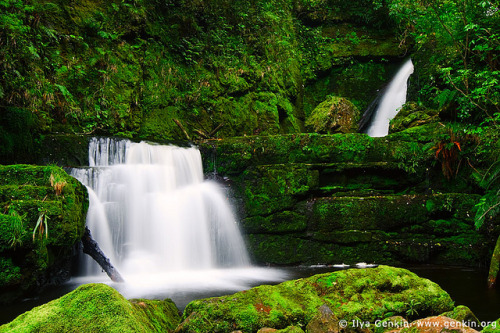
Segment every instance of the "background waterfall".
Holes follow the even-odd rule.
[[[407,87],[407,83],[410,76],[414,72],[414,67],[411,59],[408,59],[398,71],[390,83],[380,102],[378,107],[376,110],[370,125],[366,131],[367,134],[372,137],[380,137],[388,135],[390,120],[394,118],[406,101]]]
[[[214,183],[203,179],[201,155],[196,148],[184,148],[103,138],[93,138],[89,146],[89,168],[72,169],[71,175],[80,180],[89,190],[90,207],[87,217],[87,225],[105,253],[123,275],[134,274],[225,267],[244,267],[249,265],[248,255],[229,204],[221,188]],[[98,274],[100,267],[90,259],[84,263],[84,271],[86,275]]]

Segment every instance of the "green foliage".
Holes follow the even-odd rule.
[[[222,0],[200,1],[175,0],[163,1],[128,0],[116,3],[85,1],[77,6],[58,0],[47,2],[39,0],[2,0],[0,14],[0,74],[0,97],[2,105],[26,110],[36,121],[36,129],[42,132],[106,133],[162,140],[185,137],[172,121],[174,117],[180,121],[192,138],[202,137],[198,133],[208,133],[221,124],[225,124],[217,134],[222,136],[292,133],[302,131],[304,118],[302,100],[306,83],[334,65],[346,66],[401,53],[389,27],[379,28],[388,12],[382,1],[364,0],[353,4],[346,1],[298,1],[284,0],[247,2]],[[330,30],[323,32],[320,26],[311,22],[321,17]],[[6,147],[11,149],[14,138],[8,137]],[[361,98],[356,98],[357,106],[362,104]],[[6,136],[0,127],[0,136]]]
[[[15,210],[10,207],[8,214],[14,218],[11,221],[11,235],[10,246],[15,249],[18,246],[22,246],[23,242],[23,237],[25,232],[24,227],[24,221],[28,213],[21,215]]]
[[[390,5],[390,13],[402,28],[402,42],[411,42],[415,44],[417,71],[420,77],[419,98],[425,103],[430,103],[432,107],[441,108],[446,106],[451,110],[453,119],[480,124],[497,123],[500,101],[500,12],[493,2],[485,0],[477,1],[440,0],[436,1],[416,0],[391,0]]]
[[[42,239],[43,239],[43,235],[45,232],[45,238],[48,238],[48,226],[47,222],[49,219],[47,213],[39,208],[39,215],[37,221],[33,230],[33,241],[35,241],[36,232],[38,231],[38,236]]]
[[[476,205],[477,209],[475,219],[475,224],[478,229],[482,226],[485,221],[492,220],[500,213],[500,161],[495,161],[480,180],[479,185],[485,189],[485,194]]]

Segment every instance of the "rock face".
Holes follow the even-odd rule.
[[[157,301],[140,299],[128,301],[115,290],[105,284],[88,284],[80,287],[74,291],[60,298],[38,307],[21,315],[11,322],[0,327],[0,332],[34,332],[38,331],[49,332],[115,332],[119,333],[132,332],[173,332],[179,321],[178,310],[171,300]]]
[[[22,296],[46,285],[61,282],[69,277],[74,248],[83,234],[88,203],[86,188],[58,167],[46,166],[13,165],[15,166],[0,166],[0,202],[2,209],[0,216],[0,286],[1,302],[8,302],[13,298]]]
[[[254,332],[264,327],[279,329],[284,329],[292,325],[304,328],[310,332],[319,332],[317,328],[323,324],[323,332],[336,332],[335,326],[352,323],[354,320],[374,322],[385,317],[389,314],[411,317],[416,313],[420,316],[436,315],[453,309],[453,302],[448,294],[433,282],[420,278],[407,270],[385,266],[372,269],[353,269],[317,275],[309,278],[285,282],[275,286],[261,286],[231,295],[193,301],[186,308],[179,326],[175,332],[229,332],[233,331]]]
[[[397,114],[390,122],[389,133],[394,133],[402,131],[406,129],[415,127],[430,123],[439,121],[438,111],[421,106],[414,102],[407,102],[401,109]]]
[[[475,205],[482,195],[470,183],[472,170],[463,163],[456,177],[447,181],[435,156],[435,138],[440,127],[433,124],[396,133],[383,138],[372,138],[359,133],[329,135],[307,134],[243,137],[208,142],[200,145],[207,172],[216,172],[227,179],[239,209],[238,215],[242,218],[241,227],[246,234],[251,254],[257,263],[286,264],[317,264],[354,263],[362,261],[373,261],[379,263],[421,263],[454,264],[459,260],[461,264],[475,266],[488,263],[492,240],[477,232],[474,226]]]

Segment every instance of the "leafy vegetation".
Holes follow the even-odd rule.
[[[385,57],[396,57],[402,52],[398,47],[390,24],[386,24],[387,9],[380,1],[364,0],[353,5],[348,1],[285,0],[248,2],[219,0],[205,1],[172,0],[158,1],[129,0],[109,3],[88,0],[77,6],[70,6],[62,0],[0,0],[0,7],[0,96],[2,112],[13,112],[33,115],[33,133],[61,132],[102,133],[157,139],[185,138],[184,134],[172,120],[177,118],[190,137],[199,137],[198,133],[211,133],[220,126],[219,136],[290,133],[302,131],[304,118],[302,101],[305,86],[319,77],[324,70],[381,61]],[[0,130],[11,154],[15,131],[8,121]]]
[[[435,108],[447,107],[450,119],[484,125],[497,125],[500,115],[500,12],[497,3],[487,0],[476,1],[468,0],[439,0],[435,1],[419,0],[392,0],[389,6],[391,15],[396,21],[401,29],[402,43],[414,44],[415,59],[417,63],[419,82],[416,95],[422,103]]]

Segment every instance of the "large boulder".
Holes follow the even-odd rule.
[[[314,132],[325,134],[344,133],[353,133],[357,132],[358,124],[361,114],[358,108],[346,98],[334,96],[331,96],[321,103],[313,110],[311,114],[306,120],[306,126]]]
[[[453,302],[448,294],[436,284],[426,279],[421,278],[407,270],[385,266],[380,266],[373,269],[353,269],[317,275],[308,278],[288,281],[275,286],[264,285],[231,295],[192,301],[186,308],[179,326],[175,332],[228,332],[240,330],[244,332],[254,332],[264,327],[283,329],[292,325],[311,329],[323,322],[333,326],[337,319],[351,323],[356,320],[373,323],[390,315],[401,315],[411,319],[413,315],[426,316],[436,315],[453,309]]]
[[[8,303],[13,299],[26,296],[41,289],[48,284],[56,284],[68,279],[75,245],[79,242],[84,232],[86,213],[88,205],[87,192],[84,186],[58,167],[50,166],[13,165],[0,167],[0,229],[0,302]]]
[[[60,298],[38,307],[19,316],[11,322],[0,327],[0,332],[112,332],[124,333],[129,332],[172,332],[178,324],[179,316],[177,308],[171,300],[151,300],[139,299],[128,301],[115,290],[105,284],[89,284],[81,286],[72,292]]]

